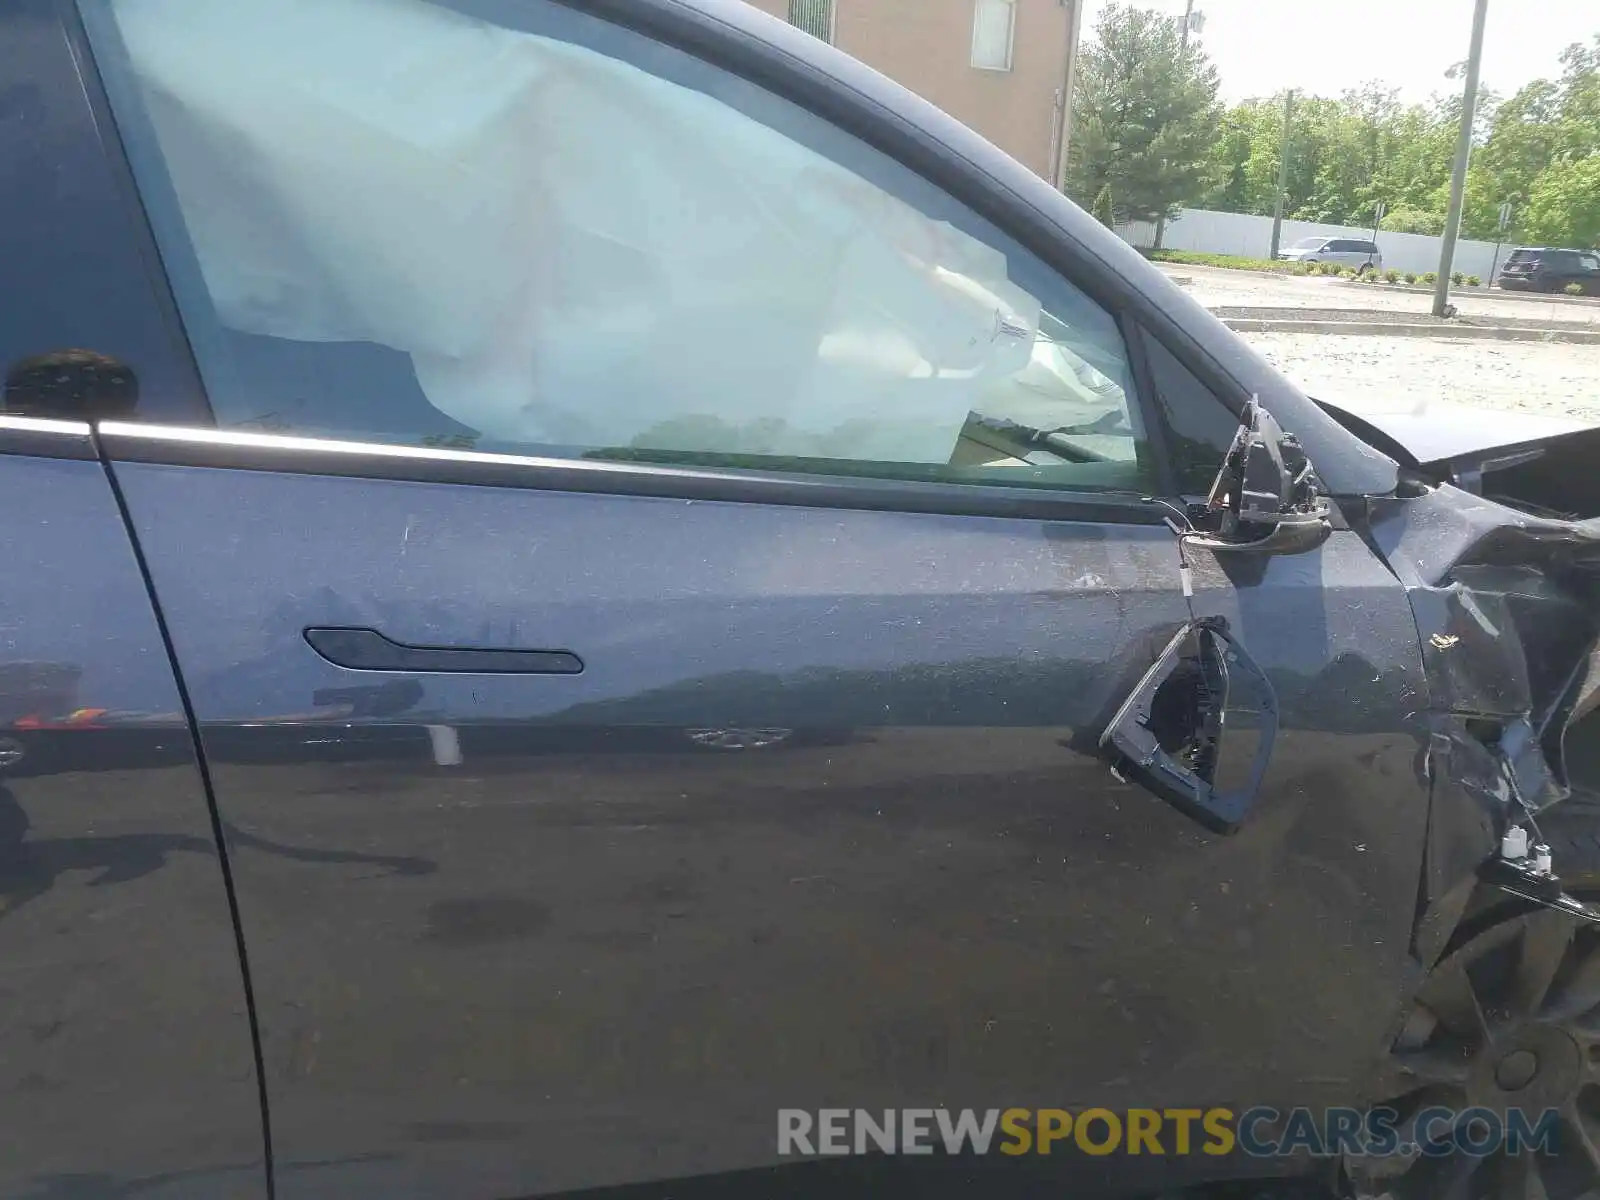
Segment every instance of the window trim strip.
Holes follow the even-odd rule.
[[[0,454],[83,460],[97,459],[90,425],[81,422],[0,414]]]
[[[457,484],[706,501],[1157,526],[1163,522],[1160,507],[1130,493],[1090,493],[976,484],[908,481],[724,469],[707,469],[575,460],[282,435],[114,422],[101,422],[95,431],[105,456],[112,461],[431,483]]]

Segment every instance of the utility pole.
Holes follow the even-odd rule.
[[[1510,227],[1514,212],[1514,203],[1509,199],[1501,205],[1498,216],[1497,235],[1497,241],[1490,273],[1486,282],[1489,287],[1495,286],[1497,276],[1500,254],[1503,247],[1506,232]]]
[[[1282,226],[1288,179],[1290,145],[1292,130],[1292,115],[1296,90],[1290,89],[1286,94],[1277,196],[1275,204],[1270,257],[1275,261],[1280,254]]]
[[[1444,318],[1448,313],[1453,261],[1461,223],[1466,181],[1472,146],[1488,0],[1476,0],[1469,55],[1466,66],[1463,108],[1447,215],[1442,242],[1440,264],[1432,312],[1435,317]]]
[[[1190,34],[1195,18],[1194,6],[1196,0],[1186,0],[1186,7],[1181,28],[1181,50],[1186,53]],[[1166,221],[1165,212],[1158,215],[1154,239],[1154,248],[1158,249],[1162,247]]]

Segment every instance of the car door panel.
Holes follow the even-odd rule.
[[[1257,810],[1235,837],[1218,837],[1111,773],[1092,747],[1101,725],[1186,615],[1172,534],[1156,524],[881,511],[546,490],[537,467],[501,469],[497,486],[337,476],[332,457],[261,439],[252,469],[171,465],[171,446],[119,425],[105,437],[189,686],[222,812],[256,984],[282,1197],[321,1196],[361,1188],[454,1198],[508,1196],[723,1173],[775,1164],[776,1109],[1349,1099],[1394,1014],[1373,998],[1400,994],[1426,811],[1414,770],[1415,630],[1398,585],[1352,532],[1298,558],[1197,566],[1197,610],[1224,616],[1279,688],[1284,724]],[[582,660],[579,674],[350,670],[315,651],[306,629],[369,629],[404,647],[565,652]]]
[[[0,418],[0,664],[0,1080],[0,1196],[263,1197],[267,1186],[259,1093],[237,943],[203,782],[173,669],[116,501],[85,425]]]
[[[818,1179],[778,1155],[777,1109],[1351,1101],[1383,1046],[1411,973],[1408,946],[1425,821],[1415,623],[1396,580],[1352,531],[1296,557],[1213,560],[1198,552],[1193,612],[1180,582],[1178,544],[1143,492],[1211,476],[1258,378],[1336,492],[1392,484],[1393,476],[1122,246],[1037,181],[799,38],[673,5],[600,6],[480,3],[297,6],[301,33],[340,13],[327,39],[283,33],[266,9],[84,4],[140,186],[214,411],[224,428],[162,431],[138,421],[98,428],[164,613],[201,733],[253,969],[278,1194],[298,1199],[369,1192],[452,1199]],[[1263,784],[1230,837],[1116,777],[1099,740],[1140,679],[1190,616],[1221,617],[1277,691],[1281,721]],[[271,71],[240,94],[195,44],[248,59],[233,20],[279,40],[275,63],[334,125],[295,123],[267,105]],[[1283,1163],[1065,1159],[1037,1163],[1046,1191],[1076,1191],[1074,1174],[1133,1170],[1149,1180],[1284,1169]],[[1182,421],[1163,421],[1134,316],[1204,375]],[[335,49],[408,30],[413,75],[441,88],[426,104],[398,105],[384,56],[353,58]],[[901,1166],[863,1158],[848,1175],[871,1195]],[[644,137],[624,176],[593,147]],[[217,204],[217,188],[258,176],[269,185]],[[587,80],[565,107],[541,79]],[[419,70],[443,46],[462,53],[442,73]]]
[[[1600,292],[1600,260],[1593,255],[1579,255],[1578,268],[1574,274],[1574,281],[1580,284],[1585,295],[1594,295]]]

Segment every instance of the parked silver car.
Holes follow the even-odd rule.
[[[1354,269],[1361,273],[1369,271],[1381,271],[1383,267],[1382,255],[1373,241],[1323,237],[1306,237],[1283,250],[1277,256],[1284,260],[1310,263],[1331,262]]]

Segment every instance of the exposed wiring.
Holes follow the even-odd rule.
[[[1181,538],[1186,532],[1194,532],[1194,526],[1187,513],[1172,502],[1159,497],[1146,496],[1142,498],[1144,502],[1163,506],[1176,515],[1183,523],[1182,528],[1175,524],[1170,517],[1164,519],[1168,525]]]
[[[1145,497],[1146,502],[1157,504],[1169,509],[1181,521],[1181,525],[1170,516],[1163,517],[1163,521],[1176,537],[1181,587],[1191,621],[1199,620],[1193,602],[1194,592],[1193,577],[1186,546],[1186,540],[1199,534],[1186,512],[1171,502],[1158,497]]]
[[[1511,795],[1523,812],[1527,822],[1539,842],[1544,843],[1544,837],[1537,822],[1533,806],[1525,799],[1519,786],[1516,781],[1514,769],[1509,761],[1502,757],[1501,762],[1501,769]]]

